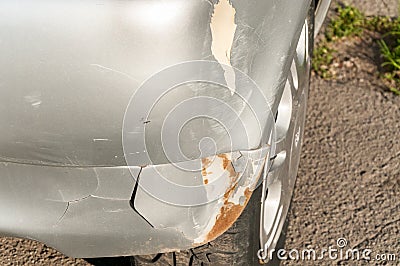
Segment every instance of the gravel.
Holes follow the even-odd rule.
[[[393,17],[398,16],[398,0],[344,0],[346,1],[341,1],[339,2],[351,5],[356,6],[361,10],[368,16],[373,15],[378,15],[389,16]]]

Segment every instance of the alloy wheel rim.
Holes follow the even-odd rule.
[[[265,252],[274,249],[279,239],[290,205],[292,196],[300,158],[300,153],[304,127],[306,109],[309,83],[310,58],[309,49],[309,37],[308,20],[303,27],[289,74],[280,103],[278,107],[278,114],[276,122],[275,147],[275,156],[267,176],[267,192],[263,204],[263,216],[261,220],[260,231],[260,237],[261,245]]]

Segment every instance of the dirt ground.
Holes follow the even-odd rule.
[[[290,218],[285,250],[310,248],[321,249],[336,245],[337,238],[346,238],[347,247],[362,249],[368,248],[372,250],[372,255],[387,253],[397,253],[397,262],[387,262],[391,265],[400,264],[400,96],[387,92],[377,73],[379,62],[379,49],[373,40],[373,36],[366,35],[361,38],[351,38],[339,42],[337,48],[339,55],[334,64],[336,75],[335,80],[324,80],[313,75],[302,156]],[[54,250],[33,241],[8,238],[0,238],[0,265],[89,265],[85,261],[66,257]],[[397,0],[353,0],[348,2],[357,5],[371,14],[375,13],[397,15]],[[354,261],[340,261],[324,260],[317,264],[346,264],[355,265]],[[287,261],[283,264],[291,265],[308,264],[300,261]]]

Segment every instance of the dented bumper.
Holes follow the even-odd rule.
[[[228,229],[240,215],[257,184],[270,148],[266,147],[258,150],[219,155],[211,161],[210,157],[198,161],[203,170],[200,178],[206,200],[208,195],[209,202],[195,206],[178,206],[162,201],[145,191],[146,183],[135,187],[136,181],[157,179],[158,171],[173,172],[175,176],[179,174],[174,165],[163,165],[140,167],[98,167],[92,168],[39,166],[10,163],[0,163],[0,173],[2,180],[0,199],[0,209],[8,215],[2,215],[0,221],[0,234],[35,239],[55,248],[67,255],[75,257],[91,257],[157,253],[190,248],[212,240]],[[218,173],[220,183],[216,188],[213,179]],[[213,198],[217,190],[224,191],[221,197]],[[187,176],[186,171],[180,173]]]
[[[0,65],[0,235],[33,238],[74,257],[94,257],[147,254],[186,249],[210,241],[228,229],[241,213],[255,188],[270,153],[266,140],[282,93],[309,5],[311,0],[203,1],[172,0],[168,1],[121,1],[7,0],[0,3],[0,48],[3,52]],[[135,142],[130,153],[124,153],[123,133],[125,113],[131,98],[152,75],[172,65],[201,60],[208,60],[218,64],[224,84],[231,89],[217,94],[213,86],[190,86],[165,96],[150,117],[140,117],[127,132],[133,135],[150,128],[155,132],[164,125],[161,118],[177,101],[199,95],[225,101],[238,115],[211,104],[188,108],[177,114],[186,114],[186,110],[211,110],[212,114],[225,119],[234,139],[233,148],[221,137],[222,128],[211,121],[206,128],[203,123],[193,123],[185,133],[183,149],[189,155],[187,160],[176,159],[172,165],[158,151],[160,144],[152,134],[146,136],[152,146],[146,152]],[[217,149],[199,157],[194,151],[200,139],[209,133],[217,140]],[[227,67],[235,68],[248,76],[259,87],[260,98],[247,86],[238,86],[237,75]],[[265,99],[271,109],[257,119],[262,125],[252,123],[251,110],[258,109],[260,115],[268,106],[260,104],[259,98]],[[251,108],[243,109],[234,93],[240,93],[252,101]],[[249,132],[247,142],[243,144],[237,120],[244,121],[243,129]],[[133,106],[144,104],[143,96]],[[155,160],[148,161],[146,156],[151,153]]]

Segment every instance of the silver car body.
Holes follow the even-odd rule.
[[[265,162],[272,153],[268,142],[273,126],[273,116],[279,103],[297,44],[311,1],[307,0],[212,0],[208,1],[168,0],[120,0],[36,0],[5,0],[0,2],[0,116],[0,234],[38,240],[70,256],[77,257],[93,257],[157,253],[194,247],[213,239],[225,231],[237,218],[258,182]],[[158,155],[158,139],[150,135],[150,149],[144,153],[135,145],[128,145],[134,156],[129,160],[124,146],[124,133],[133,132],[126,123],[127,110],[140,106],[140,101],[132,102],[132,98],[148,79],[168,67],[192,61],[197,62],[212,62],[233,67],[249,76],[258,86],[270,110],[260,120],[264,122],[259,131],[252,129],[252,122],[246,123],[249,142],[235,142],[232,149],[228,149],[222,140],[217,142],[217,148],[201,154],[189,154],[187,162],[178,158],[173,163]],[[161,172],[183,181],[189,173],[173,164],[193,164],[207,173],[196,173],[188,185],[198,184],[205,192],[205,199],[210,199],[209,193],[226,194],[211,201],[170,204],[183,198],[183,203],[190,197],[190,191],[159,192],[167,198],[153,197],[145,188],[165,188],[155,176]],[[182,150],[191,151],[205,135],[217,139],[221,132],[212,124],[192,123]],[[145,127],[160,128],[159,116],[165,111],[161,108],[142,121]],[[164,99],[165,105],[172,106],[180,102],[187,91],[182,89]],[[218,94],[212,86],[198,88],[207,96],[226,100],[226,94]],[[221,182],[207,183],[205,175],[219,174]],[[254,107],[260,109],[263,102],[248,96]],[[240,137],[241,133],[232,122],[230,132]],[[232,114],[216,107],[216,113],[224,113],[228,121]],[[146,159],[147,152],[154,154],[152,161]],[[189,98],[197,94],[193,89],[185,97]],[[212,157],[213,161],[207,164],[207,159]],[[242,112],[238,116],[246,120]]]

